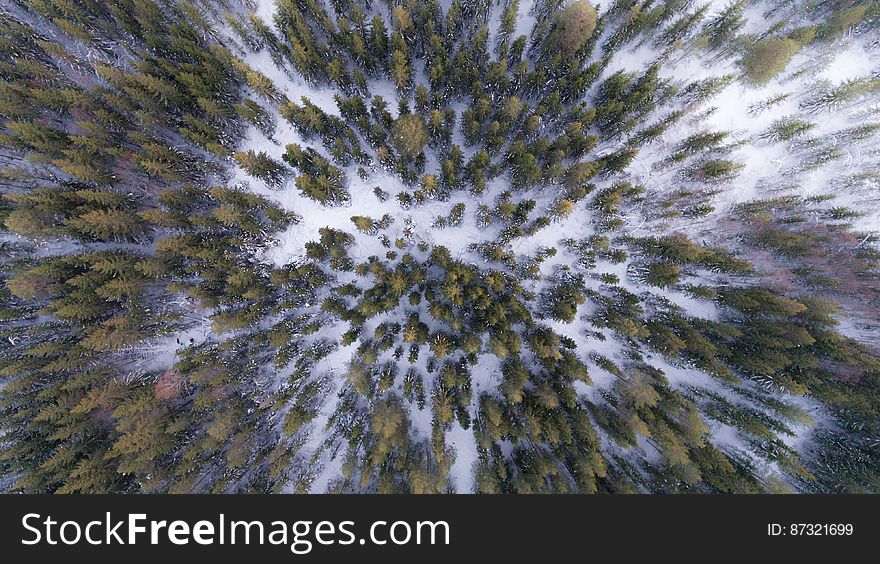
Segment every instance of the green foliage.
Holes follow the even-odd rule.
[[[420,154],[423,148],[428,142],[428,135],[423,118],[415,114],[406,114],[399,117],[394,123],[392,128],[391,137],[395,147],[403,159],[411,159]]]
[[[648,264],[646,268],[644,274],[645,281],[652,286],[665,287],[673,286],[678,283],[681,274],[680,269],[675,263],[662,261]]]
[[[576,315],[578,305],[583,304],[586,300],[586,288],[584,284],[583,277],[579,276],[564,279],[558,284],[548,289],[542,296],[549,316],[556,320],[571,323]]]
[[[545,50],[549,52],[558,51],[567,57],[574,56],[585,46],[592,36],[596,28],[597,22],[597,15],[596,10],[587,0],[577,0],[565,6],[555,17],[552,29],[547,39]]]
[[[287,163],[301,171],[300,175],[296,177],[295,184],[302,194],[323,204],[335,204],[347,201],[350,196],[345,186],[345,177],[342,171],[333,165],[310,147],[304,150],[297,144],[287,145],[283,158]]]
[[[272,187],[279,187],[284,179],[286,170],[283,164],[276,161],[263,152],[256,153],[252,151],[246,152],[238,152],[234,156],[239,165],[250,175],[254,177],[262,180]]]
[[[748,83],[755,85],[765,84],[784,70],[788,63],[800,48],[799,44],[792,39],[776,38],[768,38],[748,46],[740,62],[742,66],[745,78]]]

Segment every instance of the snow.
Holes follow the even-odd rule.
[[[843,51],[838,53],[833,62],[821,70],[818,77],[835,82],[842,82],[870,74],[877,70],[877,58],[875,54],[868,50],[862,42],[852,42]]]
[[[456,454],[454,463],[450,471],[450,478],[457,493],[471,493],[473,489],[473,481],[472,470],[478,457],[475,438],[472,430],[464,430],[459,423],[455,422],[447,433],[447,444],[454,448]]]
[[[704,192],[707,188],[681,178],[682,167],[661,164],[673,147],[692,134],[707,131],[730,132],[718,155],[745,165],[735,181],[722,183],[706,200],[716,208],[708,217],[678,221],[673,229],[699,241],[721,236],[716,226],[738,203],[778,195],[782,187],[804,196],[827,193],[841,177],[877,165],[877,146],[866,146],[863,151],[808,172],[798,170],[804,154],[788,143],[766,141],[760,136],[782,117],[801,116],[800,105],[820,80],[838,84],[878,72],[877,47],[855,37],[818,58],[810,47],[800,51],[782,74],[759,88],[735,81],[652,144],[642,149],[628,172],[628,180],[647,187],[646,205],[623,210],[623,233],[637,237],[666,231],[665,223],[648,217],[653,203],[685,187]],[[357,261],[387,253],[377,237],[356,233],[350,218],[356,214],[378,219],[388,213],[396,220],[384,233],[393,241],[403,235],[407,221],[415,226],[415,240],[447,247],[454,257],[477,265],[485,262],[470,248],[472,244],[492,240],[501,228],[496,224],[480,229],[474,216],[479,202],[492,206],[500,193],[510,188],[507,174],[492,179],[481,197],[458,192],[448,199],[403,209],[395,197],[399,191],[413,191],[394,174],[376,168],[361,179],[353,165],[345,169],[351,201],[349,205],[323,206],[299,194],[292,174],[280,189],[274,189],[236,169],[230,179],[298,214],[301,220],[278,235],[276,243],[262,253],[263,261],[280,266],[303,259],[305,242],[317,240],[322,226],[350,232],[356,237],[349,255]],[[327,423],[336,408],[344,377],[341,370],[354,353],[354,346],[339,347],[315,369],[333,382],[302,451],[305,459],[317,458],[311,491],[324,491],[340,472],[341,457],[327,454]],[[595,337],[589,319],[595,308],[589,301],[578,308],[578,316],[571,325],[542,318],[553,330],[576,341],[578,356],[589,365],[592,385],[576,384],[577,392],[590,401],[600,401],[600,391],[611,387],[616,377],[588,359],[593,351],[617,361],[626,361],[628,346],[605,330],[605,341]],[[558,254],[541,264],[541,276],[550,275],[557,266],[573,264],[576,258],[558,243],[565,238],[581,239],[597,232],[589,200],[579,203],[569,217],[552,223],[534,236],[515,239],[510,246],[518,259],[535,255],[542,247],[557,247]],[[693,298],[676,289],[648,288],[630,275],[630,260],[620,265],[600,260],[587,279],[588,286],[601,291],[597,274],[617,274],[621,287],[635,294],[650,292],[681,308],[688,316],[717,320],[719,311],[711,301]],[[244,53],[246,64],[268,76],[292,102],[305,96],[327,113],[340,115],[331,90],[309,84],[289,68],[279,68],[266,51]],[[711,59],[704,55],[674,53],[663,65],[660,75],[679,84],[738,72],[735,57]],[[472,429],[464,429],[456,421],[446,433],[446,441],[457,452],[450,474],[451,485],[460,493],[472,491],[477,449]],[[647,355],[648,362],[662,369],[673,389],[701,388],[736,401],[736,393],[715,379],[683,363],[671,363],[658,355]],[[279,161],[287,143],[306,144],[297,131],[275,112],[277,128],[272,140],[250,127],[239,145],[239,150],[264,151]],[[649,40],[638,44],[622,46],[603,70],[602,79],[618,71],[642,73],[661,53]],[[880,231],[877,182],[859,187],[834,189],[838,198],[833,204],[857,206],[871,198],[868,214],[854,220],[857,229]],[[473,392],[470,413],[475,417],[480,393],[498,394],[500,362],[486,353],[471,367]],[[822,137],[864,122],[857,107],[832,116],[812,116],[818,127],[808,135]],[[732,427],[710,421],[711,440],[718,446],[746,453],[750,450],[742,435]],[[431,433],[431,402],[425,409],[408,406],[413,438],[429,440]],[[748,5],[744,33],[761,33],[771,24],[764,1]],[[530,32],[536,21],[534,0],[521,0],[512,39]],[[369,82],[370,94],[384,97],[393,116],[397,116],[397,91],[388,79],[374,79]],[[444,216],[460,201],[467,205],[461,227],[432,228],[435,218]],[[554,188],[513,195],[537,200],[533,218],[547,209],[556,196]],[[794,436],[784,438],[787,445],[800,449],[809,439],[812,426],[796,426]],[[273,27],[273,0],[257,0],[254,14]],[[503,3],[494,4],[489,21],[490,49],[494,46]],[[787,398],[814,414],[819,425],[824,420],[817,403],[807,398]],[[324,327],[316,337],[337,341],[345,327],[339,324]],[[637,448],[650,461],[658,461],[659,453],[642,437]],[[433,375],[425,374],[425,350],[415,366],[423,372],[425,392],[430,395]],[[386,319],[400,319],[403,307],[370,320],[367,331]],[[620,148],[621,140],[606,141],[596,149],[596,156]],[[547,286],[546,278],[523,283],[537,295]],[[476,150],[465,145],[458,128],[453,139],[469,158]],[[709,14],[715,14],[728,5],[728,0],[712,0]],[[761,111],[755,111],[762,103],[785,94],[789,97]],[[649,123],[676,107],[672,103],[654,112]],[[383,203],[372,193],[377,185],[391,196]],[[718,276],[702,272],[686,272],[683,281],[693,278]],[[415,83],[426,83],[421,65],[415,68]],[[422,319],[440,330],[443,325],[429,319],[421,304]],[[467,106],[458,100],[451,105],[459,116]],[[437,168],[433,153],[429,152],[428,172]],[[604,450],[615,450],[600,430]],[[308,144],[326,156],[326,151],[314,140]],[[596,179],[600,190],[612,180]],[[402,373],[393,387],[400,394]],[[380,362],[391,358],[389,350],[380,357]],[[386,19],[384,7],[377,7]]]
[[[274,16],[276,8],[276,4],[275,0],[261,0],[254,2],[255,8],[253,13],[269,26],[273,25],[274,21]]]
[[[520,0],[516,23],[514,31],[511,35],[513,40],[514,40],[521,35],[529,35],[536,22],[536,19],[532,13],[535,4],[535,0]]]

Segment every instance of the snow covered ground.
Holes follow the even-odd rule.
[[[865,212],[854,220],[854,229],[864,232],[880,232],[880,186],[875,177],[843,186],[838,181],[857,171],[878,169],[878,148],[871,140],[855,154],[850,153],[821,167],[805,171],[798,169],[803,156],[791,143],[766,141],[761,138],[776,121],[787,116],[805,117],[801,106],[822,80],[834,85],[880,73],[880,52],[866,37],[847,37],[829,57],[819,57],[808,47],[793,59],[785,72],[760,88],[734,81],[704,105],[716,108],[703,119],[688,119],[677,124],[652,145],[644,148],[627,171],[630,181],[647,187],[646,207],[682,187],[679,167],[661,166],[670,149],[695,132],[726,131],[727,158],[745,165],[735,181],[723,183],[709,199],[714,209],[708,216],[665,223],[649,217],[641,207],[626,210],[624,233],[635,236],[657,235],[659,230],[682,232],[697,240],[709,240],[717,234],[715,226],[737,204],[786,192],[806,196],[833,193],[833,205],[848,206]],[[353,165],[345,170],[352,202],[344,206],[323,206],[301,195],[290,177],[282,187],[275,189],[237,169],[232,180],[296,213],[302,219],[279,236],[276,245],[264,251],[264,260],[279,266],[302,259],[306,242],[317,240],[320,227],[333,227],[356,235],[350,254],[357,262],[389,251],[374,237],[355,233],[350,217],[361,214],[377,219],[389,213],[395,221],[386,234],[393,240],[402,236],[408,222],[415,226],[415,239],[449,248],[453,257],[476,263],[483,261],[470,245],[493,240],[498,228],[480,229],[475,215],[477,203],[491,204],[510,184],[506,174],[495,179],[478,199],[458,192],[449,199],[403,209],[393,195],[408,188],[393,174],[376,168],[362,179]],[[344,382],[343,367],[353,353],[353,346],[341,347],[321,363],[321,370],[334,376],[334,386],[312,427],[312,435],[304,448],[305,456],[320,452],[313,491],[322,491],[338,474],[341,461],[320,450],[325,441],[326,422],[335,409],[338,389]],[[551,224],[532,237],[515,239],[511,247],[516,256],[532,256],[541,248],[556,247],[559,253],[540,267],[543,275],[551,274],[554,266],[575,260],[560,244],[561,239],[586,237],[595,233],[587,200],[567,218]],[[269,77],[291,101],[305,97],[331,115],[340,115],[331,89],[311,86],[290,68],[279,68],[266,51],[244,53],[245,63]],[[660,75],[679,84],[737,72],[735,58],[709,60],[704,55],[690,54],[666,62]],[[586,303],[573,324],[546,321],[554,330],[577,341],[579,355],[586,360],[591,351],[616,359],[625,354],[624,346],[609,334],[604,342],[593,337]],[[445,437],[457,454],[449,479],[456,492],[467,492],[473,489],[472,468],[477,456],[473,432],[454,423]],[[288,143],[306,144],[296,130],[275,112],[277,130],[271,139],[252,127],[238,146],[240,150],[263,151],[279,161]],[[845,128],[876,118],[877,107],[854,107],[841,112],[821,112],[807,116],[816,124],[808,136],[826,139]],[[715,380],[692,367],[671,364],[655,354],[649,361],[663,370],[673,388],[701,387],[736,401],[736,396]],[[658,50],[647,41],[635,48],[622,47],[603,71],[603,79],[620,70],[639,73],[659,57]],[[495,393],[500,379],[497,358],[485,354],[473,368],[473,413],[480,392]],[[650,288],[651,292],[667,299],[692,316],[715,320],[719,312],[712,302],[693,298],[679,291]],[[648,289],[629,274],[629,264],[600,261],[593,274],[616,274],[623,288],[638,295]],[[713,423],[710,434],[717,445],[744,451],[750,449],[731,426]],[[591,363],[592,386],[580,386],[581,394],[595,399],[597,390],[610,387],[615,377]],[[446,216],[459,201],[468,206],[461,227],[432,228],[437,217]],[[534,24],[533,2],[522,0],[513,37],[530,32]],[[427,440],[431,431],[430,409],[413,409],[410,414],[414,433]],[[745,32],[759,32],[767,27],[760,1],[748,8]],[[389,102],[389,110],[396,114],[396,92],[388,80],[370,81],[371,94],[379,94]],[[274,0],[256,0],[255,15],[273,26]],[[820,421],[823,416],[817,403],[809,399],[788,397]],[[785,442],[795,448],[808,439],[811,427],[803,424]],[[531,192],[539,211],[547,208],[554,198],[551,193]],[[490,19],[490,47],[494,42],[501,6],[494,5]],[[329,326],[319,336],[335,340],[341,333],[340,326]],[[383,203],[373,193],[376,186],[393,196]],[[714,1],[709,14],[724,8],[726,1]],[[777,97],[781,100],[760,111],[755,109]],[[530,289],[539,293],[545,282],[535,281]],[[598,147],[597,152],[616,148],[613,143]],[[370,322],[369,330],[386,317],[382,316]],[[415,83],[427,82],[419,72]],[[643,443],[640,450],[650,451],[652,447]],[[599,181],[600,190],[610,181]]]

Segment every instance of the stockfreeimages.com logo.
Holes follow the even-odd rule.
[[[225,514],[220,514],[216,521],[202,520],[192,523],[183,520],[165,521],[149,520],[146,514],[136,513],[128,514],[126,519],[114,519],[108,511],[103,520],[94,520],[83,523],[75,520],[61,521],[35,513],[24,514],[21,522],[25,532],[21,540],[22,545],[76,545],[82,543],[93,545],[134,545],[146,543],[156,545],[168,542],[177,545],[197,544],[202,545],[264,544],[289,547],[295,555],[309,554],[316,545],[410,545],[450,545],[450,529],[447,521],[417,521],[413,523],[406,521],[375,521],[370,524],[367,538],[358,538],[355,534],[355,521],[333,521],[274,521],[268,522],[227,520]]]

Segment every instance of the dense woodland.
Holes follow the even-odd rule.
[[[878,238],[856,220],[878,210],[880,70],[837,84],[810,80],[823,55],[857,42],[870,54],[880,51],[880,1],[614,0],[601,7],[584,0],[278,0],[273,3],[227,0],[2,0],[0,21],[0,492],[177,492],[634,493],[877,492],[880,487],[880,299]],[[707,127],[715,96],[732,86],[749,92],[785,80],[794,93],[768,100],[756,113],[796,100],[798,109],[751,137]],[[720,195],[737,190],[747,163],[735,158],[742,146],[785,147],[796,159],[754,197],[728,206]],[[874,210],[839,202],[862,185],[872,186]],[[706,77],[669,71],[683,62],[732,72]],[[799,182],[827,169],[819,194],[800,195]],[[651,55],[637,70],[614,63],[635,48]]]

